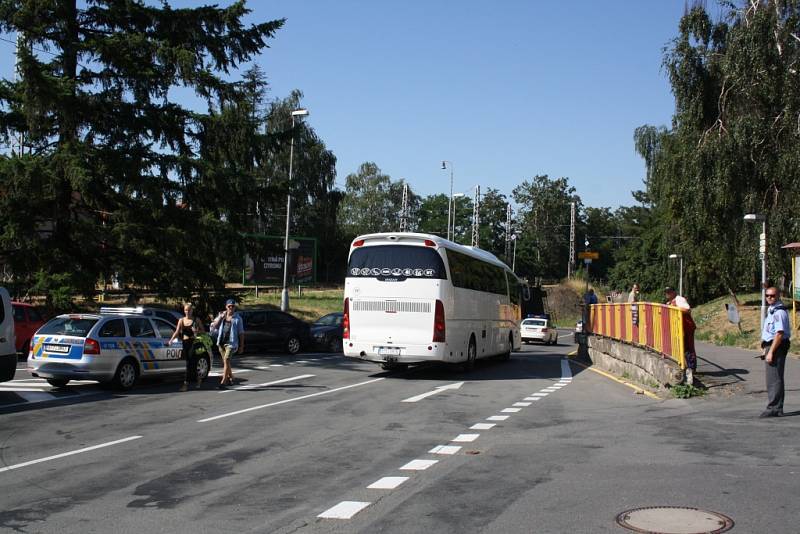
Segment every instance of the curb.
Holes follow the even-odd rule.
[[[592,366],[587,365],[576,360],[573,357],[577,355],[577,350],[567,354],[567,356],[572,364],[574,363],[586,369],[594,372],[621,384],[622,384],[636,391],[637,393],[642,394],[654,400],[662,400],[662,398],[657,395],[642,388],[621,378],[604,371],[597,369]]]

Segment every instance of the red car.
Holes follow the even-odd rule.
[[[40,314],[34,306],[26,303],[16,302],[12,302],[13,314],[15,330],[16,346],[16,351],[26,357],[28,353],[32,336],[45,322]]]

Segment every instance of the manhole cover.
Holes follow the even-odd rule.
[[[621,526],[632,531],[651,534],[715,534],[725,532],[731,529],[734,524],[733,520],[726,516],[715,512],[686,507],[668,507],[644,507],[622,512],[616,518],[616,522]]]

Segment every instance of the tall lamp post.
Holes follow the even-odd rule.
[[[668,255],[670,259],[679,259],[679,275],[678,294],[684,297],[682,288],[683,276],[683,259],[682,255],[677,254],[673,254]]]
[[[450,175],[450,191],[448,209],[448,215],[447,238],[449,240],[451,240],[451,225],[454,227],[452,223],[453,199],[453,168],[454,166],[452,162],[447,160],[443,160],[441,170],[447,170],[449,165]]]
[[[761,300],[760,321],[762,332],[766,313],[765,294],[767,276],[766,271],[766,216],[763,214],[758,214],[753,213],[744,215],[743,219],[747,222],[762,222],[762,232],[759,237],[759,257],[761,261],[761,268],[762,272],[761,277]]]
[[[284,248],[284,263],[283,284],[281,296],[281,310],[285,312],[289,310],[288,274],[289,264],[289,237],[290,227],[291,207],[292,203],[291,198],[291,187],[293,176],[293,162],[294,134],[295,122],[298,117],[302,118],[309,115],[309,110],[301,108],[291,112],[292,126],[292,132],[290,144],[290,158],[287,200],[286,222]]]

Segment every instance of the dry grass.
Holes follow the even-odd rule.
[[[300,297],[296,290],[290,292],[290,313],[299,318],[306,321],[313,321],[325,314],[343,310],[343,288],[341,289],[326,289],[320,290],[304,289]],[[280,310],[280,292],[265,293],[260,291],[258,298],[253,292],[243,297],[241,304],[243,307],[262,306],[269,306]]]

